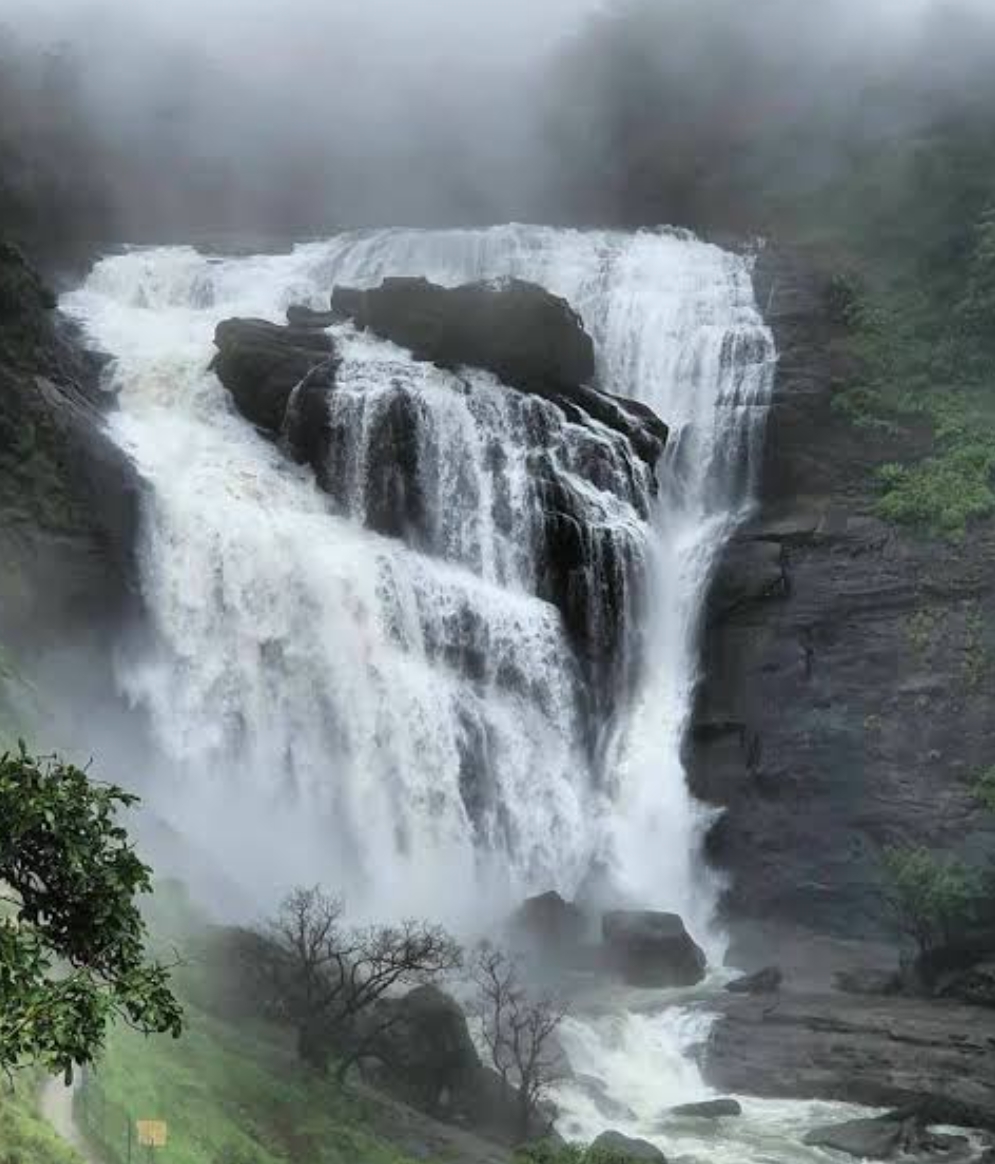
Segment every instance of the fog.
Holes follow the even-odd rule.
[[[457,0],[285,0],[184,0],[170,5],[116,0],[1,0],[0,148],[13,141],[15,161],[2,184],[35,190],[45,175],[81,208],[79,232],[105,239],[193,239],[228,234],[282,237],[385,222],[433,225],[524,219],[637,223],[672,220],[698,226],[726,216],[738,228],[725,194],[714,208],[700,189],[703,172],[721,185],[733,152],[758,167],[816,165],[853,134],[886,135],[920,120],[989,71],[994,46],[986,5],[965,0],[840,0],[815,7],[792,0],[558,0],[461,3]],[[771,137],[792,128],[805,140],[787,161],[770,156]],[[659,156],[668,156],[680,182],[659,173]]]

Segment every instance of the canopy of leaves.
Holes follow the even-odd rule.
[[[180,1034],[181,1012],[169,988],[167,968],[145,960],[145,927],[134,898],[151,890],[151,871],[138,859],[116,814],[136,801],[118,787],[93,784],[82,770],[55,759],[36,759],[22,746],[18,752],[0,755],[0,887],[4,908],[0,921],[0,1068],[10,1071],[30,1062],[70,1076],[73,1066],[89,1063],[101,1047],[108,1020],[117,1015],[145,1032]]]
[[[984,891],[982,879],[971,869],[958,861],[940,859],[924,848],[891,848],[884,854],[884,865],[888,881],[887,896],[901,930],[914,940],[920,951],[926,953],[951,942],[974,918]]]

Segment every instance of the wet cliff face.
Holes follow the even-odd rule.
[[[729,547],[713,585],[703,643],[703,681],[690,748],[692,781],[697,796],[726,809],[707,841],[711,859],[731,875],[726,907],[731,918],[783,921],[848,936],[880,934],[890,923],[882,896],[881,851],[890,844],[917,844],[966,855],[992,843],[992,821],[970,791],[979,771],[995,763],[995,724],[989,712],[995,684],[995,523],[978,524],[961,543],[924,539],[880,521],[874,514],[876,466],[921,455],[927,433],[860,430],[832,403],[859,372],[847,355],[825,281],[799,256],[772,250],[762,255],[756,271],[757,295],[779,342],[780,364],[769,426],[759,514]]]
[[[54,310],[54,300],[18,249],[0,242],[0,642],[35,652],[63,641],[66,635],[90,632],[100,620],[118,618],[130,599],[131,556],[139,501],[139,485],[130,464],[105,434],[102,413],[99,360],[85,352],[68,325]]]

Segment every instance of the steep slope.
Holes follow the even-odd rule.
[[[711,857],[732,875],[725,908],[734,919],[784,921],[849,936],[880,934],[890,927],[880,857],[888,845],[921,845],[949,854],[978,857],[995,844],[995,824],[972,790],[979,774],[995,759],[995,728],[989,712],[995,688],[995,579],[991,571],[995,526],[989,518],[975,523],[965,538],[944,540],[881,520],[879,466],[917,460],[932,448],[926,419],[859,426],[841,404],[863,375],[834,300],[835,286],[806,255],[769,250],[756,271],[758,298],[777,337],[780,362],[768,431],[760,512],[728,549],[713,589],[703,647],[705,680],[699,698],[692,751],[692,785],[699,796],[728,810],[708,838]]]

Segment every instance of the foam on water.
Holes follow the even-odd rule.
[[[214,852],[241,881],[268,895],[296,881],[322,880],[345,890],[354,908],[384,915],[418,911],[459,923],[551,885],[569,895],[596,859],[635,900],[680,912],[716,960],[723,940],[711,925],[717,889],[698,856],[708,816],[689,796],[681,756],[697,673],[697,632],[708,581],[720,548],[750,508],[774,363],[773,343],[754,302],[749,260],[674,232],[617,233],[510,226],[480,231],[376,231],[300,245],[287,255],[218,259],[180,247],[105,258],[64,305],[113,358],[121,406],[111,426],[149,484],[141,565],[148,633],[122,648],[117,670],[123,692],[147,716],[169,775],[149,791],[158,809]],[[387,275],[421,275],[445,285],[510,276],[536,281],[572,302],[596,341],[599,387],[651,405],[673,430],[652,502],[648,475],[633,492],[597,488],[573,469],[583,441],[603,441],[611,464],[625,453],[608,430],[570,424],[550,405],[512,395],[481,372],[442,372],[343,325],[334,329],[343,359],[331,417],[348,435],[335,501],[238,415],[208,366],[215,323],[232,314],[280,320],[291,302],[323,307],[334,283],[371,287]],[[534,595],[536,496],[528,473],[526,431],[538,409],[549,432],[549,453],[580,494],[591,524],[628,540],[650,559],[650,591],[639,633],[645,663],[637,693],[595,759],[581,744],[577,671],[557,611]],[[680,1005],[647,1015],[620,1006],[568,1021],[563,1038],[576,1072],[593,1075],[632,1118],[608,1120],[581,1087],[562,1088],[563,1132],[589,1138],[607,1125],[665,1141],[670,1153],[702,1150],[702,1133],[662,1118],[663,1108],[708,1094],[687,1051],[707,1033],[708,1017]],[[416,403],[419,440],[430,464],[427,545],[410,548],[364,528],[371,425],[399,391]],[[810,1159],[791,1140],[819,1106],[748,1103],[747,1118],[713,1138],[707,1157],[716,1162]]]

